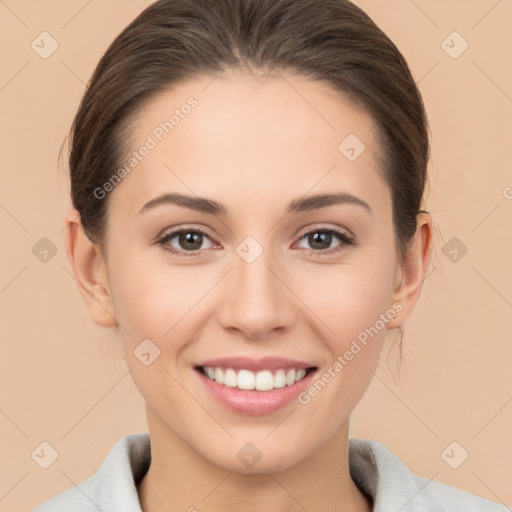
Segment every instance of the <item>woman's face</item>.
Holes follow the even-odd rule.
[[[379,151],[372,119],[323,83],[285,75],[281,78],[259,80],[232,71],[219,78],[193,79],[154,98],[140,111],[133,126],[128,164],[121,182],[114,188],[109,206],[106,267],[112,302],[132,377],[146,401],[150,431],[180,439],[207,460],[234,471],[263,471],[283,469],[309,456],[348,425],[346,420],[366,389],[377,364],[384,336],[393,323],[394,294],[400,275],[393,234],[391,190],[380,174],[376,156]]]

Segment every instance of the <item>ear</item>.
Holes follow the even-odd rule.
[[[100,247],[89,240],[82,226],[80,213],[73,207],[65,216],[66,233],[65,240],[66,250],[71,264],[82,296],[88,307],[91,319],[97,324],[104,327],[113,327],[118,325],[114,313],[112,299],[106,271],[106,263]]]
[[[421,293],[423,282],[425,278],[431,255],[433,234],[432,219],[428,212],[423,212],[418,214],[416,231],[408,251],[397,264],[395,275],[395,286],[390,307],[394,304],[399,317],[388,322],[388,329],[392,329],[402,324],[405,320],[413,311]],[[401,310],[396,306],[401,304]]]

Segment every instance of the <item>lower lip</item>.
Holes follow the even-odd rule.
[[[220,384],[204,375],[199,370],[194,370],[199,376],[207,389],[215,399],[228,408],[238,413],[255,416],[270,414],[283,408],[295,400],[299,394],[307,388],[316,370],[311,371],[301,380],[293,384],[267,391],[249,390],[242,390],[230,387]]]

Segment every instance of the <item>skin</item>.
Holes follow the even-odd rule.
[[[393,234],[391,190],[381,175],[376,157],[380,150],[371,118],[327,84],[290,75],[261,78],[230,70],[219,78],[203,77],[187,81],[152,98],[140,111],[132,126],[131,148],[139,148],[156,126],[193,95],[199,103],[113,190],[108,212],[108,231],[104,250],[86,239],[77,210],[71,209],[66,217],[66,248],[81,291],[94,323],[119,330],[132,378],[145,399],[152,450],[152,465],[137,489],[144,512],[197,509],[203,511],[237,510],[298,511],[370,511],[371,505],[351,479],[348,468],[348,418],[367,388],[379,359],[386,332],[398,326],[411,314],[419,297],[430,258],[433,222],[428,214],[420,214],[411,247],[403,260],[397,251]],[[322,375],[362,332],[395,304],[401,304],[400,320],[391,320],[306,406],[295,401],[278,412],[255,417],[230,411],[206,393],[193,365],[208,358],[238,355],[256,358],[269,355],[289,357],[313,363]],[[143,205],[166,191],[210,198],[226,206],[226,215],[215,215],[168,203],[139,213]],[[202,229],[210,233],[193,257],[168,253],[156,239],[179,228]],[[369,204],[371,212],[356,204],[336,204],[307,211],[284,214],[290,201],[307,195],[347,191]],[[334,227],[355,237],[356,245],[346,245],[334,236],[320,249],[313,238],[302,235]],[[357,134],[367,149],[352,163],[337,148],[348,134]],[[134,350],[147,337],[160,349],[160,356],[146,367],[134,356]],[[250,264],[236,253],[236,248],[248,235],[257,240],[264,252]],[[257,446],[263,457],[251,468],[243,466],[236,454],[248,441]],[[174,238],[168,245],[183,253],[191,249]]]

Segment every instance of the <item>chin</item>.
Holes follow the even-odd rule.
[[[215,465],[229,471],[240,474],[250,474],[257,475],[284,471],[292,467],[308,456],[304,443],[291,442],[295,436],[287,436],[283,433],[272,440],[254,437],[250,435],[237,437],[236,440],[230,439],[229,444],[214,452],[203,451],[201,455]],[[215,446],[213,439],[209,447]],[[310,451],[315,451],[312,445]],[[284,442],[287,438],[288,443]]]
[[[246,475],[266,475],[269,473],[275,473],[287,470],[296,464],[300,461],[295,454],[289,453],[283,453],[275,454],[275,453],[271,456],[266,456],[263,453],[260,459],[247,466],[237,458],[233,460],[233,459],[219,461],[218,466],[237,474]]]

